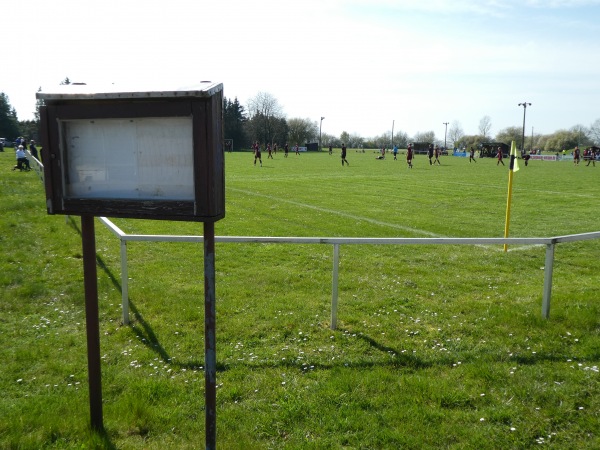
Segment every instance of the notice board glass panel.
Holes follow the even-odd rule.
[[[69,120],[62,121],[62,162],[64,166],[64,190],[66,198],[97,198],[159,200],[194,200],[194,166],[192,117],[182,117],[119,119]]]

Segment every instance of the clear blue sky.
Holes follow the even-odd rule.
[[[490,116],[493,134],[509,126],[522,126],[523,108],[516,105],[524,101],[533,103],[527,110],[527,133],[544,134],[579,125],[588,126],[600,117],[600,0],[355,0],[306,0],[302,2],[221,0],[213,2],[134,0],[74,1],[8,0],[3,3],[4,27],[0,91],[6,93],[20,120],[32,119],[37,88],[50,91],[68,76],[72,82],[130,84],[186,86],[206,79],[223,83],[226,97],[237,97],[243,105],[258,92],[268,92],[279,101],[287,117],[308,118],[317,122],[324,115],[323,131],[337,136],[343,131],[370,137],[390,131],[394,122],[395,132],[403,131],[412,136],[418,132],[432,131],[443,140],[444,122],[458,122],[466,134],[477,134],[480,118]]]

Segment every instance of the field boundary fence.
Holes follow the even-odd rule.
[[[333,249],[331,312],[330,328],[333,330],[337,328],[339,262],[340,245],[471,245],[475,246],[488,245],[541,245],[546,247],[545,254],[544,277],[542,299],[542,318],[549,318],[551,301],[553,272],[555,248],[557,244],[590,240],[600,239],[600,231],[543,238],[538,237],[524,238],[453,238],[447,237],[425,238],[362,238],[328,237],[262,237],[240,236],[215,236],[215,243],[257,243],[292,244],[318,244],[331,245]],[[157,242],[184,242],[203,243],[203,236],[181,235],[157,235],[127,234],[105,216],[97,218],[120,240],[122,307],[122,319],[124,324],[129,324],[129,297],[128,274],[127,243],[136,241]],[[34,160],[34,169],[43,182],[43,164],[37,159],[32,156]]]
[[[333,250],[331,313],[330,329],[337,329],[339,264],[340,246],[345,245],[471,245],[475,246],[490,245],[498,246],[509,245],[529,245],[546,246],[545,255],[544,278],[542,300],[542,316],[547,319],[550,314],[551,295],[555,248],[557,244],[590,240],[600,239],[600,231],[593,232],[544,238],[535,237],[527,238],[452,238],[448,237],[428,238],[356,238],[334,237],[266,237],[238,236],[215,236],[215,243],[297,244],[301,245],[314,244],[332,245]],[[122,317],[124,325],[129,323],[129,297],[127,247],[127,242],[184,242],[203,243],[203,236],[181,235],[159,235],[127,234],[111,221],[103,216],[98,219],[120,240],[121,274],[122,302]]]

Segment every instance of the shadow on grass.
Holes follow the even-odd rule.
[[[241,362],[229,363],[217,362],[217,371],[224,372],[234,367],[245,366],[249,368],[287,368],[304,370],[308,367],[323,370],[329,370],[339,367],[343,367],[363,369],[374,367],[390,367],[400,369],[422,370],[436,366],[452,365],[453,360],[445,357],[431,358],[422,358],[415,355],[404,353],[395,348],[385,345],[373,338],[362,333],[357,333],[356,337],[386,356],[385,362],[377,358],[346,362],[340,360],[330,364],[316,363],[307,366],[291,360],[272,362]],[[171,356],[161,343],[150,324],[145,319],[133,302],[129,299],[130,310],[134,317],[129,326],[142,343],[157,354],[164,362],[180,368],[201,370],[204,365],[204,358],[184,363],[172,361]],[[565,356],[550,352],[545,356],[539,353],[534,356],[525,354],[515,356],[511,359],[516,363],[526,365],[533,365],[542,362],[561,362],[565,360]],[[99,255],[97,253],[96,258],[98,266],[109,278],[117,290],[122,293],[122,286],[119,278],[115,276]],[[68,224],[81,235],[80,227],[73,217],[68,216]],[[497,361],[497,357],[489,355],[490,362]],[[463,356],[463,362],[468,362],[469,358]],[[340,332],[351,331],[338,328]]]
[[[117,450],[117,448],[110,438],[106,430],[102,429],[103,430],[93,430],[92,432],[95,438],[93,443],[96,445],[100,444],[102,449],[111,450]]]

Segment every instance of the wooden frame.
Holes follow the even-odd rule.
[[[217,221],[225,215],[223,134],[222,127],[222,85],[210,83],[191,90],[161,91],[127,91],[89,92],[86,86],[64,86],[59,93],[38,93],[37,97],[45,101],[45,106],[40,108],[42,143],[48,214],[58,214],[196,221]]]

